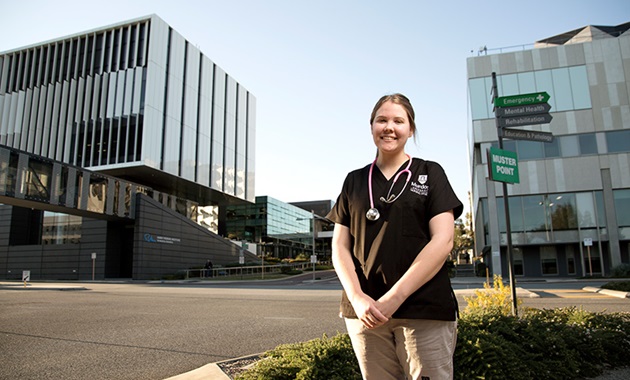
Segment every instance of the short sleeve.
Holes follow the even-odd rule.
[[[350,227],[350,215],[348,194],[350,186],[350,175],[348,175],[344,181],[342,189],[340,194],[338,197],[336,202],[326,217],[328,219],[335,223]]]
[[[428,211],[429,215],[429,219],[437,215],[450,210],[453,210],[455,220],[463,213],[463,205],[456,195],[443,169],[439,164],[432,162],[429,171],[429,178],[432,178],[431,189],[429,195],[429,207]]]

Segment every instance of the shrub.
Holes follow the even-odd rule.
[[[338,334],[330,339],[325,335],[320,339],[316,339],[308,342],[282,345],[264,354],[263,359],[259,361],[249,370],[236,377],[237,380],[287,380],[291,379],[302,380],[310,379],[333,380],[360,380],[361,376],[357,361],[347,334]]]
[[[503,285],[502,276],[495,275],[493,279],[493,283],[492,287],[486,282],[483,290],[479,289],[475,290],[475,296],[468,297],[464,297],[468,305],[464,312],[472,314],[488,314],[505,315],[503,316],[511,315],[512,305],[512,300],[511,287]],[[522,300],[517,297],[517,307],[522,304]]]
[[[629,278],[630,276],[630,264],[624,263],[623,263],[614,267],[611,272],[611,277],[616,278]]]
[[[601,286],[602,288],[612,290],[616,290],[624,292],[630,292],[630,281],[623,281],[621,282],[610,282]]]
[[[587,312],[573,307],[548,310],[528,309],[521,318],[488,313],[484,314],[463,313],[458,325],[458,341],[454,358],[455,366],[455,379],[483,378],[488,380],[495,379],[571,379],[598,376],[602,371],[603,366],[617,367],[627,365],[625,357],[630,346],[630,314],[626,313],[605,314]]]
[[[476,297],[465,297],[469,305],[461,314],[458,324],[458,336],[454,359],[454,379],[504,379],[519,380],[572,379],[598,376],[606,368],[627,366],[627,354],[630,350],[630,313],[591,313],[575,307],[543,310],[526,308],[520,317],[511,316],[511,287],[504,286],[500,276],[495,276],[493,286],[484,283],[484,290],[476,290]],[[308,342],[281,346],[267,353],[254,367],[237,378],[241,380],[292,379],[312,380],[345,379],[360,379],[361,375],[347,334],[339,334],[329,339],[325,336],[321,339]]]
[[[295,275],[303,273],[303,271],[302,270],[294,269],[290,266],[286,265],[288,266],[282,266],[281,268],[281,272],[282,274],[291,275]]]

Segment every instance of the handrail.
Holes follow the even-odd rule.
[[[202,268],[178,270],[178,273],[185,273],[185,279],[198,278],[210,278],[234,276],[247,276],[274,273],[281,273],[283,269],[289,267],[293,270],[297,269],[302,270],[307,269],[311,269],[313,264],[308,262],[301,262],[298,263],[270,265],[223,267],[217,267],[210,270]]]

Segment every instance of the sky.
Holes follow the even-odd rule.
[[[77,1],[73,0],[0,0],[0,52],[53,39],[152,14],[160,17],[256,97],[256,196],[270,196],[284,202],[336,200],[347,172],[370,164],[376,152],[370,132],[369,117],[373,106],[382,95],[399,92],[410,98],[416,113],[417,137],[408,141],[406,152],[413,156],[441,163],[466,211],[470,210],[468,195],[471,186],[468,133],[469,125],[466,60],[478,55],[481,47],[487,47],[489,54],[498,53],[501,48],[532,48],[535,41],[589,25],[618,25],[630,21],[630,0],[485,1],[339,0],[204,0],[140,0]]]

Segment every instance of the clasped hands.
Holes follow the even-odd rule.
[[[365,294],[357,296],[351,303],[359,320],[361,321],[366,328],[371,329],[384,325],[392,316],[399,307],[402,302],[394,297],[386,294],[377,301]]]

